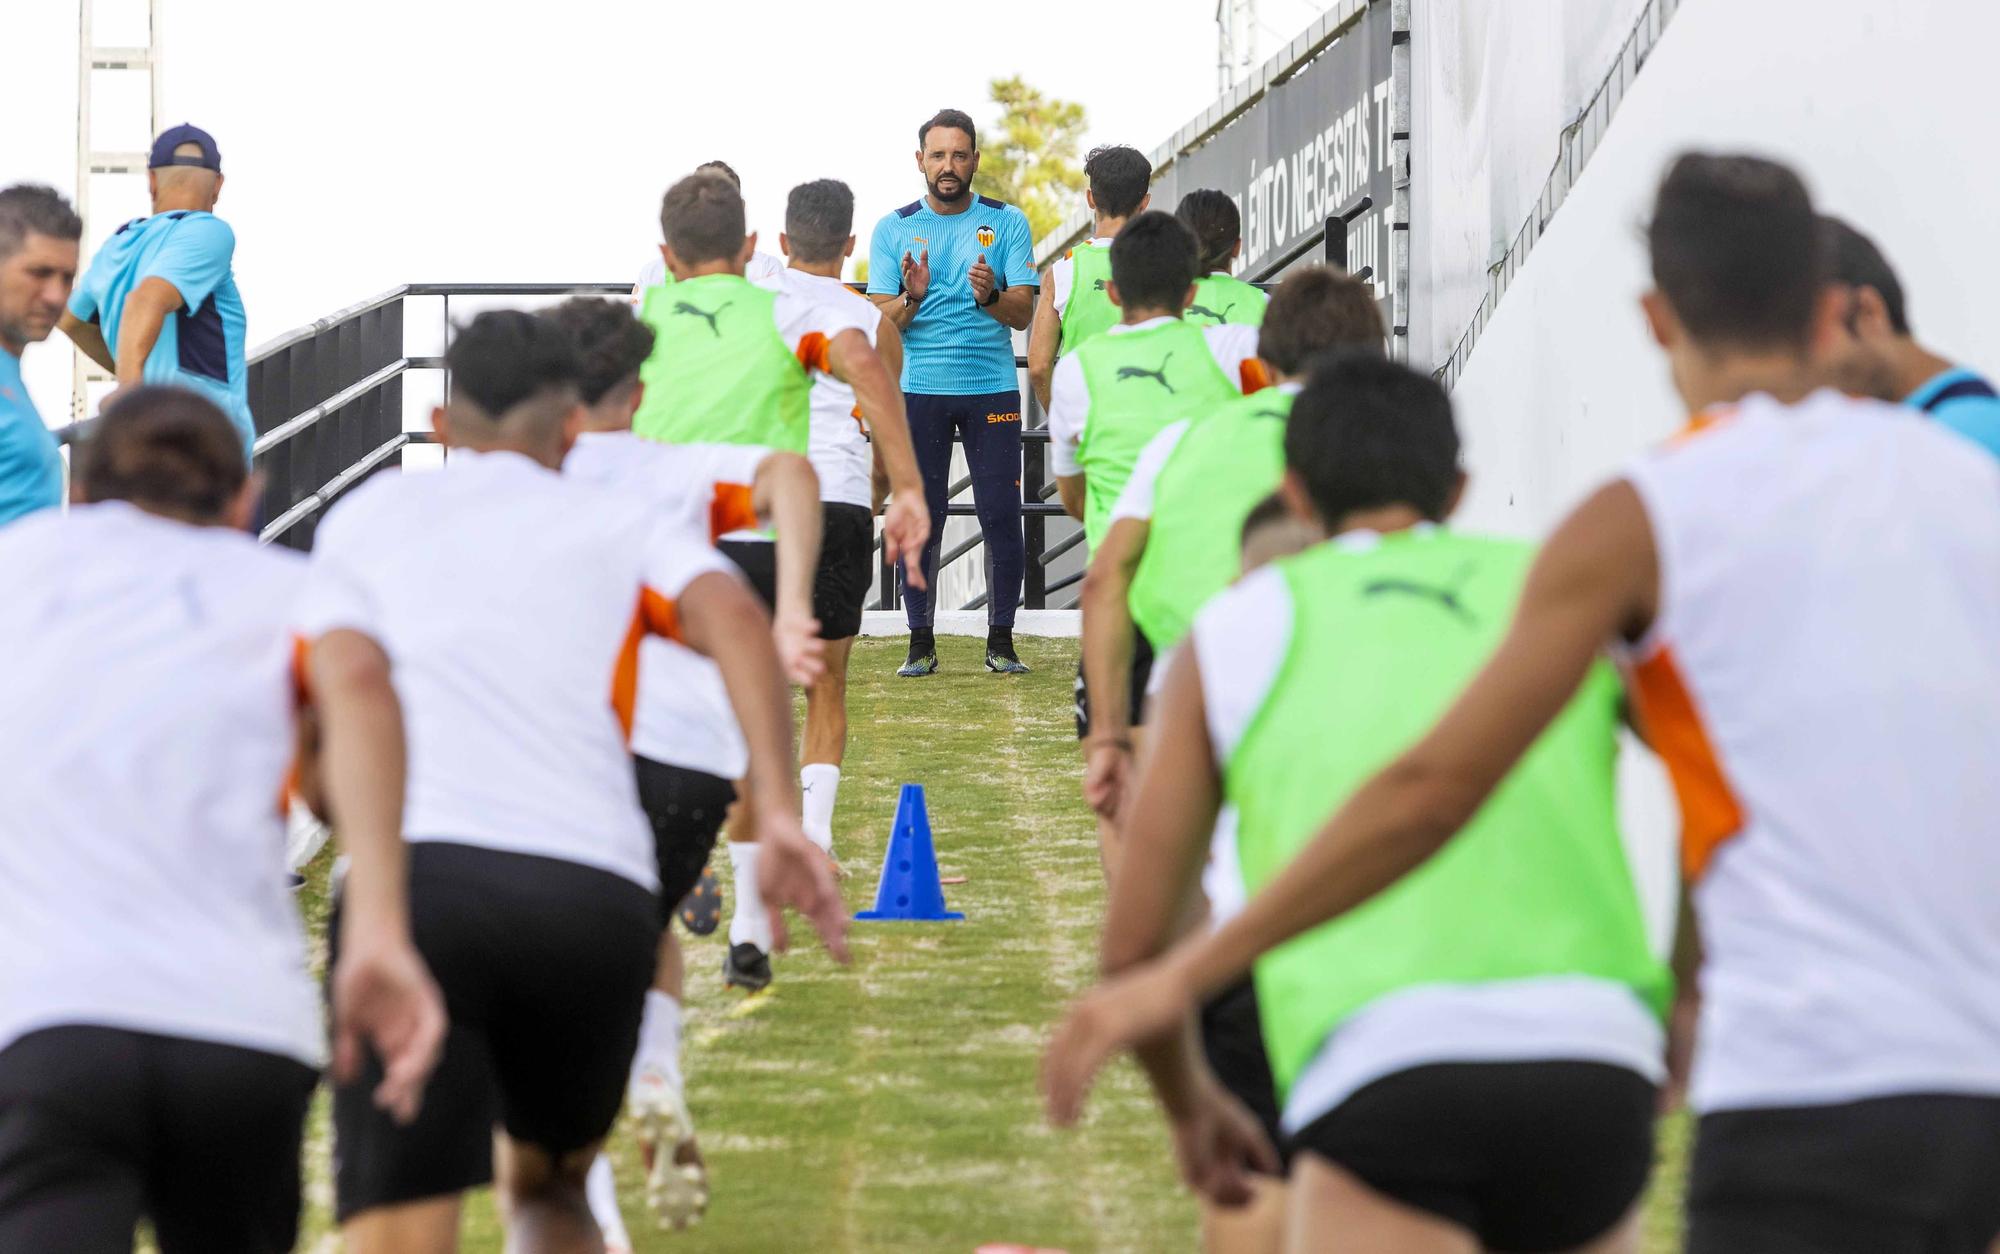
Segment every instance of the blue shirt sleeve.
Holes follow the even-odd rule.
[[[892,213],[879,221],[871,238],[867,292],[872,295],[883,294],[896,294],[902,290],[901,267],[902,247],[900,243],[896,216]]]
[[[229,275],[233,258],[234,238],[232,229],[221,220],[210,215],[192,215],[177,222],[134,282],[157,276],[173,285],[190,311],[200,308]]]
[[[94,260],[75,285],[67,307],[69,313],[78,320],[87,323],[97,321],[100,304],[97,277],[98,268]]]
[[[2000,456],[2000,401],[1992,398],[1967,396],[1959,399],[1946,401],[1935,409],[1932,415],[1937,422],[1977,443],[1996,456]]]
[[[1004,220],[1004,232],[1001,242],[1001,259],[1003,266],[1003,281],[1007,287],[1025,286],[1036,287],[1040,281],[1033,265],[1033,244],[1030,225],[1024,213],[1017,207],[1011,207]]]

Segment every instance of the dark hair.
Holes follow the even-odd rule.
[[[695,168],[697,173],[720,173],[740,190],[741,186],[741,179],[737,172],[727,163],[719,159],[705,162]]]
[[[170,386],[140,386],[113,397],[74,454],[75,472],[82,498],[91,501],[121,500],[200,523],[220,520],[242,490],[248,474],[241,431],[215,404],[194,392]]]
[[[594,406],[610,395],[628,393],[654,346],[655,332],[632,314],[628,302],[576,296],[542,313],[569,340],[580,366],[579,391],[585,404]]]
[[[1130,219],[1115,238],[1109,249],[1113,283],[1117,285],[1120,304],[1125,309],[1165,308],[1179,311],[1196,276],[1196,241],[1193,233],[1173,215],[1160,211],[1147,211]]]
[[[1873,240],[1843,220],[1832,216],[1822,216],[1820,224],[1833,280],[1848,287],[1874,289],[1882,299],[1893,330],[1899,335],[1908,336],[1911,332],[1904,289],[1895,271]]]
[[[0,191],[0,261],[11,257],[23,247],[28,235],[36,234],[67,242],[80,240],[83,226],[81,219],[65,198],[47,185],[17,184]]]
[[[1236,203],[1227,193],[1217,189],[1203,188],[1189,193],[1181,199],[1174,214],[1195,233],[1199,245],[1201,273],[1205,275],[1226,270],[1241,235],[1241,215]]]
[[[1331,529],[1355,511],[1399,504],[1410,506],[1432,521],[1443,520],[1460,480],[1459,443],[1448,395],[1434,379],[1373,353],[1345,352],[1324,355],[1311,363],[1309,380],[1294,402],[1285,433],[1286,464],[1299,475],[1322,521]]]
[[[1283,496],[1274,492],[1258,502],[1245,517],[1239,534],[1239,546],[1247,546],[1257,533],[1264,528],[1289,520],[1291,516],[1289,508]]]
[[[806,262],[824,262],[838,257],[853,231],[854,193],[845,183],[834,179],[819,179],[794,187],[788,195],[785,228],[792,255]]]
[[[918,134],[920,150],[927,142],[928,131],[939,127],[962,130],[967,136],[975,152],[978,148],[976,128],[972,118],[961,110],[946,108],[940,110],[918,127]]]
[[[1087,155],[1083,168],[1100,215],[1120,219],[1126,218],[1136,212],[1148,193],[1152,172],[1150,161],[1136,149],[1121,144],[1095,147]]]
[[[554,391],[579,391],[582,371],[578,353],[567,334],[548,318],[521,310],[491,310],[480,314],[468,324],[459,327],[445,355],[454,399],[465,397],[489,422],[500,422],[521,404]]]
[[[1803,350],[1810,338],[1814,313],[1828,275],[1828,261],[1809,193],[1797,173],[1780,163],[1748,156],[1688,153],[1673,162],[1658,190],[1648,238],[1654,283],[1695,342],[1761,349]]]
[[[1388,335],[1385,324],[1369,285],[1333,268],[1317,264],[1294,271],[1280,283],[1267,305],[1258,343],[1258,356],[1285,375],[1298,374],[1316,353],[1342,348],[1380,353]]]
[[[691,265],[734,257],[742,248],[746,237],[745,212],[739,189],[729,177],[720,174],[695,172],[674,184],[664,196],[660,215],[664,240],[683,264]]]

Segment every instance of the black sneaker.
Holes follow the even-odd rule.
[[[698,882],[681,901],[677,909],[679,919],[689,932],[698,936],[708,936],[715,931],[721,918],[723,901],[717,878],[711,867],[704,867]]]
[[[1010,629],[993,627],[989,632],[985,660],[986,668],[992,672],[1004,674],[1016,674],[1029,673],[1030,669],[1019,658],[1015,650]]]
[[[913,633],[906,662],[897,670],[898,677],[923,677],[934,673],[939,669],[933,636],[927,632],[921,635]]]
[[[773,978],[768,955],[752,943],[744,942],[731,945],[724,957],[722,966],[725,985],[741,988],[748,992],[755,993],[769,986]]]

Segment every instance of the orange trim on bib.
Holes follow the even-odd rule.
[[[1683,818],[1681,858],[1683,876],[1689,883],[1701,878],[1719,846],[1739,834],[1744,824],[1744,811],[1723,770],[1719,757],[1670,650],[1663,647],[1657,654],[1633,668],[1635,706],[1647,740],[1666,765],[1675,788]]]

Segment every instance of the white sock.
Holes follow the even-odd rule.
[[[730,926],[730,943],[734,945],[748,942],[768,953],[773,942],[769,918],[757,888],[757,863],[758,845],[754,842],[731,842],[727,843],[734,876],[735,905]]]
[[[635,1079],[641,1068],[649,1066],[667,1073],[677,1090],[682,1086],[680,1073],[682,1011],[680,1002],[669,994],[653,989],[646,994],[637,1050],[633,1062],[632,1073]]]
[[[591,1213],[602,1233],[607,1247],[628,1250],[632,1249],[632,1242],[623,1221],[616,1196],[612,1166],[607,1156],[600,1153],[587,1173],[586,1184],[586,1196]]]
[[[832,824],[842,771],[838,765],[813,762],[802,767],[800,773],[803,806],[802,821],[804,832],[820,848],[830,853],[833,839]]]

